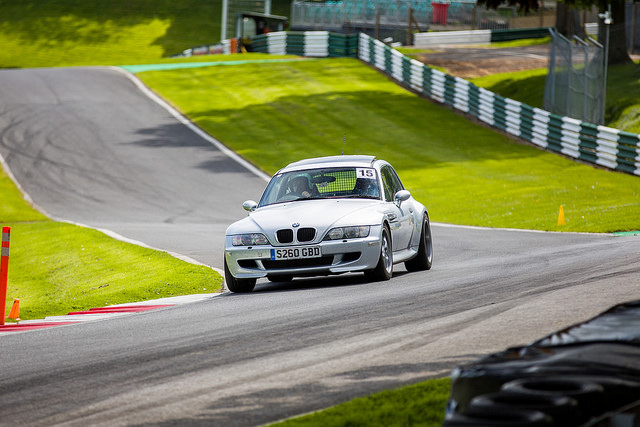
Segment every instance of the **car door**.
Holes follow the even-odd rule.
[[[410,203],[402,203],[399,207],[395,204],[394,197],[397,192],[404,189],[400,180],[391,166],[383,166],[381,169],[381,178],[382,178],[385,203],[385,213],[390,223],[392,238],[393,251],[398,251],[403,250],[409,247],[413,226],[413,216],[412,208]]]

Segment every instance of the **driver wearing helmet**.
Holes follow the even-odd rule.
[[[295,177],[291,179],[290,183],[290,194],[296,195],[307,198],[311,197],[312,191],[309,185],[308,178],[305,176],[301,175]]]

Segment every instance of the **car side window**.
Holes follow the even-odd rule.
[[[381,173],[382,180],[383,184],[384,197],[386,201],[390,201],[390,200],[392,196],[391,195],[390,178],[387,169],[388,168],[382,168]]]
[[[400,179],[397,174],[393,168],[389,167],[389,170],[394,184],[393,187],[394,188],[393,193],[394,195],[399,191],[404,189]]]
[[[402,183],[395,172],[392,168],[388,166],[384,166],[381,170],[381,174],[383,183],[385,199],[387,201],[393,201],[394,195],[399,191],[403,189]]]

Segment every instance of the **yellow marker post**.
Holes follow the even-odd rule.
[[[560,205],[559,212],[558,221],[558,225],[560,226],[565,225],[565,220],[563,208],[563,205]]]

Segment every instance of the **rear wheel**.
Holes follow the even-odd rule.
[[[378,262],[375,268],[372,270],[365,272],[365,275],[368,280],[377,281],[384,281],[389,280],[392,276],[393,268],[392,242],[388,228],[384,226],[382,232],[380,255]]]
[[[428,270],[432,267],[433,254],[432,235],[431,236],[430,222],[426,213],[423,219],[423,223],[418,252],[416,256],[410,260],[405,262],[405,267],[409,272]]]
[[[225,279],[227,287],[231,292],[238,293],[245,293],[252,292],[255,287],[256,279],[239,279],[234,277],[231,273],[228,267],[227,263],[225,258],[224,265]]]

